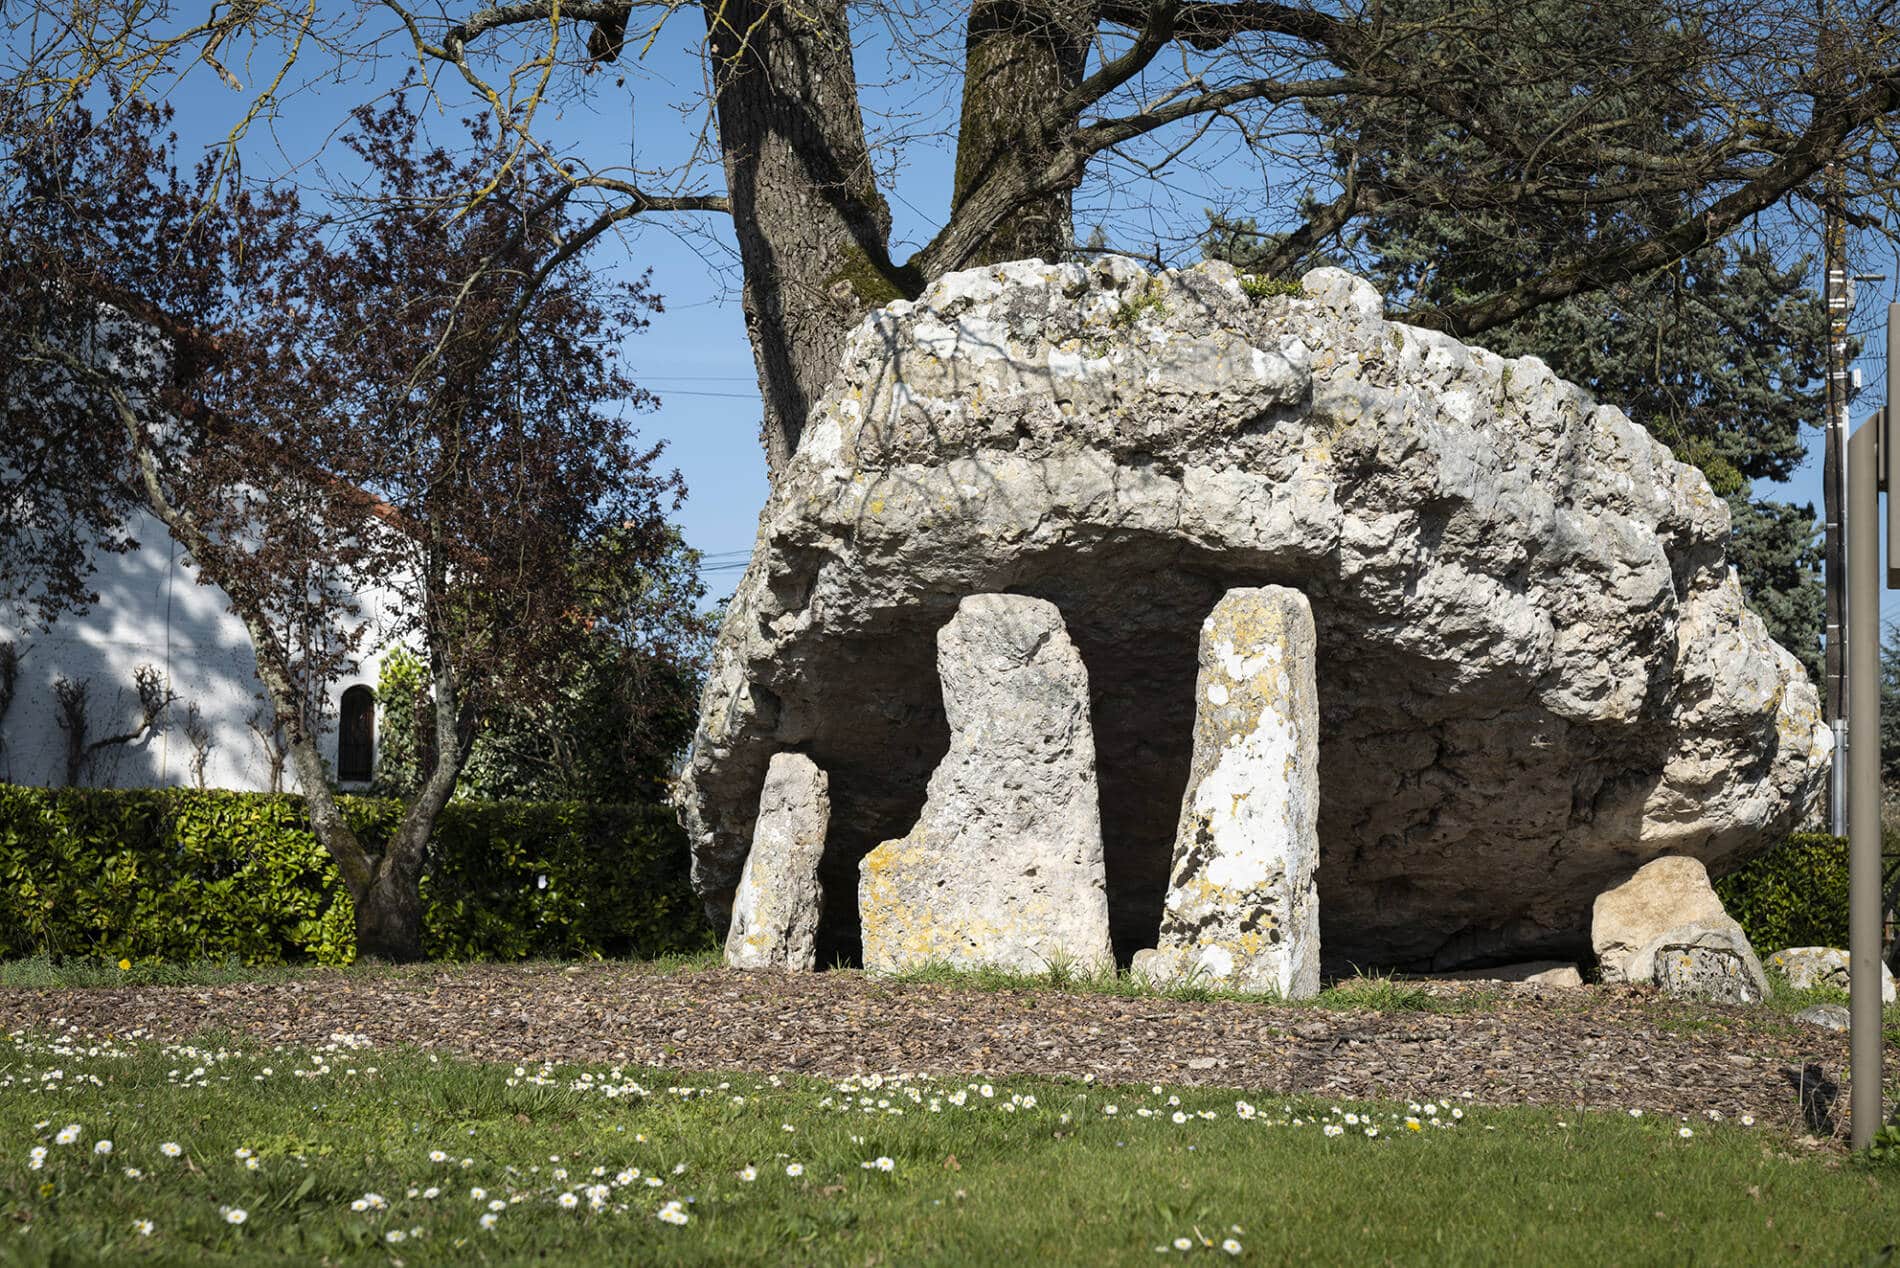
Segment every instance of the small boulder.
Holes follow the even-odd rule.
[[[1060,965],[1092,972],[1113,966],[1087,672],[1054,603],[1023,595],[982,594],[967,597],[938,636],[938,667],[951,738],[948,751],[930,778],[923,814],[907,836],[879,844],[860,863],[859,901],[864,967],[870,971],[897,971],[935,963],[1036,973]]]
[[[1669,855],[1642,866],[1625,880],[1599,894],[1593,906],[1592,941],[1604,983],[1654,984],[1673,997],[1752,1005],[1767,997],[1767,979],[1740,925],[1727,915],[1700,859]]]
[[[1229,590],[1201,626],[1192,763],[1175,835],[1173,861],[1156,950],[1137,953],[1134,970],[1156,986],[1185,981],[1290,999],[1311,997],[1319,991],[1318,845],[1317,826],[1319,791],[1315,628],[1310,604],[1298,590],[1273,586]]]
[[[1577,965],[1563,961],[1539,960],[1479,969],[1465,970],[1433,975],[1447,980],[1464,981],[1496,981],[1571,988],[1583,986],[1581,974]]]
[[[1796,1021],[1812,1025],[1833,1031],[1845,1032],[1850,1029],[1851,1020],[1849,1010],[1844,1006],[1832,1004],[1823,1004],[1810,1007],[1795,1014]]]
[[[1781,973],[1795,989],[1802,990],[1829,987],[1845,991],[1850,989],[1850,954],[1845,950],[1821,947],[1794,947],[1775,952],[1765,961],[1768,967]],[[1881,966],[1882,1004],[1893,1004],[1896,999],[1895,981],[1891,971],[1883,962]]]
[[[1714,1003],[1748,1005],[1758,1004],[1769,995],[1764,971],[1741,929],[1731,921],[1727,924],[1691,924],[1666,932],[1625,963],[1631,982],[1653,982],[1669,997]]]
[[[782,751],[771,758],[761,796],[754,834],[734,899],[732,919],[725,944],[725,962],[730,968],[810,971],[815,967],[817,926],[823,899],[817,870],[825,845],[830,813],[829,782],[825,773],[803,754]]]

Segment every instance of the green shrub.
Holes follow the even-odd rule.
[[[1763,956],[1790,946],[1846,947],[1847,939],[1848,868],[1846,839],[1820,834],[1798,834],[1736,871],[1715,881],[1715,888],[1731,916],[1741,924],[1755,949]]]
[[[347,963],[354,959],[353,908],[334,865],[312,834],[301,798],[220,791],[47,789],[0,785],[0,958],[48,955],[141,961],[240,960],[246,964]],[[710,932],[687,882],[687,843],[670,812],[658,806],[456,802],[445,808],[436,826],[423,883],[425,950],[439,958],[646,956],[695,950],[710,944]],[[401,816],[398,802],[344,797],[344,814],[368,847],[387,839]]]

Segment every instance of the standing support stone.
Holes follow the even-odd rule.
[[[817,872],[826,841],[830,810],[827,776],[811,759],[799,753],[783,752],[772,756],[761,794],[753,840],[734,899],[732,918],[725,946],[725,963],[732,968],[810,971],[815,967],[817,927],[823,900]]]
[[[1281,587],[1229,590],[1201,627],[1192,764],[1179,821],[1157,950],[1137,953],[1134,970],[1157,984],[1189,982],[1297,999],[1319,991],[1317,691],[1315,681],[1315,631],[1310,605],[1301,592]]]
[[[1087,673],[1054,604],[1027,596],[990,594],[967,597],[938,636],[938,667],[952,742],[930,780],[923,815],[907,836],[878,845],[861,862],[859,896],[864,964],[869,971],[896,971],[932,963],[1037,972],[1065,964],[1088,972],[1112,965]]]

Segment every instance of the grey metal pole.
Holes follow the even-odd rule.
[[[1851,1139],[1854,1149],[1867,1148],[1881,1123],[1882,1049],[1880,927],[1879,648],[1880,544],[1879,490],[1881,457],[1878,441],[1885,420],[1878,414],[1854,431],[1847,448],[1847,522],[1848,708],[1849,740],[1848,773],[1850,1011],[1852,1080]]]

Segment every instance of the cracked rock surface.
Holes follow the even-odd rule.
[[[695,883],[722,924],[747,851],[768,760],[788,748],[809,754],[832,780],[818,960],[858,954],[855,873],[867,851],[910,830],[949,740],[933,639],[967,594],[1017,592],[1054,602],[1081,655],[1090,685],[1111,928],[1118,956],[1155,944],[1192,745],[1197,632],[1223,592],[1239,587],[1292,586],[1309,598],[1318,638],[1320,922],[1327,964],[1434,969],[1545,957],[1578,958],[1589,946],[1590,901],[1607,883],[1663,853],[1699,857],[1719,875],[1793,828],[1819,794],[1830,748],[1813,687],[1745,606],[1726,556],[1727,510],[1702,477],[1625,417],[1529,358],[1508,361],[1444,335],[1384,321],[1377,292],[1338,269],[1309,272],[1299,296],[1253,297],[1225,264],[1151,274],[1126,259],[1080,264],[1018,263],[952,274],[863,322],[764,512],[752,561],[727,610],[680,799],[695,848]]]

